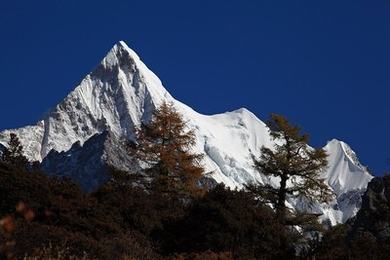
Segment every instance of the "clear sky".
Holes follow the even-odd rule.
[[[221,0],[91,1],[56,0],[44,1],[19,0],[11,1],[1,0],[0,5],[0,129],[19,127],[36,122],[42,115],[66,96],[88,72],[94,68],[109,49],[119,40],[124,40],[161,79],[172,95],[202,113],[211,114],[246,107],[264,121],[272,111],[286,115],[291,121],[300,125],[311,134],[313,146],[324,146],[328,140],[335,138],[345,141],[356,151],[362,163],[369,166],[376,175],[389,171],[390,143],[390,2],[386,0],[301,1]]]

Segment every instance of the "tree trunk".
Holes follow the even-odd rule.
[[[287,174],[283,174],[281,177],[280,186],[278,193],[278,199],[276,207],[276,211],[279,221],[281,221],[283,223],[285,222],[286,212],[286,208],[285,204],[287,192],[286,184],[288,179]]]

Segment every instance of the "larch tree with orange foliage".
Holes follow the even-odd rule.
[[[172,103],[164,103],[154,111],[151,121],[147,124],[142,124],[136,131],[136,141],[135,146],[131,148],[131,152],[141,163],[143,170],[143,175],[147,181],[147,185],[151,191],[164,196],[179,198],[187,198],[196,196],[202,193],[202,189],[199,184],[204,172],[201,162],[203,155],[192,152],[192,148],[196,143],[194,131],[188,128],[187,124],[179,112],[174,108]]]
[[[288,213],[289,210],[286,205],[286,201],[288,197],[303,198],[311,203],[317,202],[321,203],[328,202],[335,197],[333,193],[321,177],[321,173],[327,166],[327,155],[324,149],[317,149],[311,148],[308,144],[309,138],[308,134],[301,133],[301,128],[290,123],[285,117],[276,114],[272,114],[271,119],[268,123],[270,130],[270,135],[275,141],[272,149],[263,146],[261,149],[261,154],[259,158],[254,157],[254,167],[261,173],[266,176],[271,176],[279,178],[279,186],[275,187],[271,185],[253,184],[246,186],[249,190],[273,205],[279,218],[282,222],[286,223],[288,218],[292,220]],[[312,218],[300,217],[300,222],[312,222]],[[299,224],[295,222],[299,219],[294,217],[294,225]]]

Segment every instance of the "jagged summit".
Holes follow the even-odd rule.
[[[133,64],[142,63],[141,59],[140,58],[137,53],[130,48],[124,41],[119,41],[112,47],[101,62],[101,66],[102,65],[106,67],[111,67],[119,65],[121,66],[121,65],[133,63]]]
[[[127,51],[128,51],[130,55],[138,59],[138,60],[140,59],[137,53],[130,48],[124,41],[121,40],[119,41],[113,46],[112,50],[116,48],[122,48]]]
[[[164,102],[172,102],[177,109],[195,132],[197,142],[193,152],[205,154],[204,165],[207,171],[213,173],[212,177],[215,181],[224,183],[232,188],[241,187],[246,183],[256,181],[277,185],[278,181],[274,179],[269,179],[256,172],[253,166],[251,154],[259,155],[261,146],[271,147],[273,143],[267,125],[245,108],[216,115],[202,115],[179,101],[175,100],[164,87],[160,80],[124,42],[121,41],[114,45],[96,68],[84,78],[76,88],[46,116],[35,125],[22,128],[0,132],[0,143],[6,145],[10,131],[17,133],[29,159],[41,161],[45,158],[45,164],[50,165],[50,161],[58,162],[63,161],[68,163],[60,165],[71,175],[76,174],[83,185],[88,185],[86,178],[104,179],[102,175],[97,176],[81,166],[88,161],[88,165],[94,165],[90,158],[101,161],[103,154],[109,154],[115,151],[117,143],[109,141],[100,142],[100,148],[94,151],[94,143],[101,139],[96,137],[105,132],[111,133],[109,140],[134,137],[134,127],[149,120],[154,109]],[[352,160],[354,153],[339,141],[331,141],[325,148],[330,156],[328,170],[323,173],[325,180],[336,193],[338,197],[346,198],[356,190],[364,189],[372,177],[356,160]],[[335,223],[341,222],[354,214],[354,207],[359,207],[357,202],[344,211],[337,206],[339,202],[335,201],[330,205],[318,205],[318,210]],[[75,149],[79,156],[66,161],[64,156],[73,156]],[[120,160],[110,160],[119,167],[123,166]],[[291,205],[299,205],[293,201],[290,201]],[[117,158],[113,154],[109,158]],[[54,172],[54,168],[48,167]]]
[[[135,52],[130,49],[124,42],[119,42],[112,48],[97,67],[83,79],[79,85],[43,119],[34,126],[30,126],[16,130],[22,142],[26,148],[26,154],[30,159],[40,161],[53,149],[60,151],[68,150],[73,143],[79,141],[83,143],[95,134],[108,130],[119,136],[132,137],[134,125],[138,124],[143,120],[148,120],[154,108],[164,101],[173,101],[173,99],[163,86],[161,82],[155,74],[148,69]],[[0,136],[0,140],[6,141],[8,135],[6,130]]]

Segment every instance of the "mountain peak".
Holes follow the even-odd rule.
[[[137,53],[129,47],[128,46],[124,41],[120,41],[114,45],[107,54],[106,56],[101,63],[104,67],[114,67],[112,66],[127,64],[128,66],[130,62],[135,63],[139,63],[140,59]]]
[[[113,46],[111,50],[119,50],[127,52],[129,55],[138,60],[140,59],[137,53],[132,49],[123,41],[119,41]]]
[[[356,154],[348,144],[342,141],[336,139],[332,139],[332,140],[328,142],[327,146],[326,146],[328,150],[337,151],[338,151],[344,155],[346,159],[350,160],[354,165],[360,168],[365,171],[367,171],[367,168],[361,164]]]
[[[351,149],[348,144],[341,140],[334,138],[332,140],[328,141],[327,145],[332,146],[338,146],[343,149],[347,149],[345,148]]]
[[[115,45],[121,46],[125,48],[130,48],[128,46],[124,41],[120,40],[121,41],[118,41]]]
[[[131,139],[134,135],[133,130],[135,126],[150,119],[153,110],[163,102],[170,102],[174,100],[163,86],[159,79],[141,60],[137,54],[122,41],[112,47],[96,68],[84,78],[76,88],[46,115],[43,119],[35,125],[11,131],[16,132],[26,150],[26,154],[29,159],[40,161],[53,149],[59,152],[68,150],[74,143],[79,141],[81,145],[92,136],[107,130],[119,137],[124,136]],[[10,131],[2,131],[0,135],[0,143],[6,144],[7,135]]]
[[[252,112],[251,112],[246,108],[244,107],[242,107],[233,111],[234,113],[247,114],[252,114]]]

